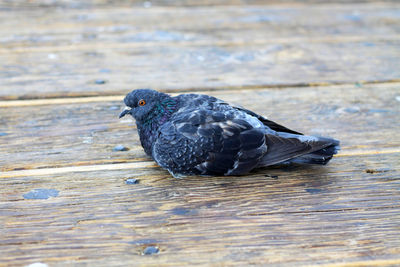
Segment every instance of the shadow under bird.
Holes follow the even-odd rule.
[[[313,164],[326,164],[339,149],[339,141],[331,138],[310,136],[291,130],[251,111],[240,107],[233,106],[212,96],[196,94],[182,94],[174,97],[151,89],[138,89],[128,93],[124,100],[127,107],[119,116],[121,118],[128,114],[132,115],[136,121],[138,131],[141,143],[146,153],[150,156],[162,167],[166,169],[175,177],[180,177],[188,175],[243,175],[256,168],[290,162]]]

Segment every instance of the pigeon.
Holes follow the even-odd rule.
[[[326,137],[308,136],[296,131],[287,128],[249,110],[241,107],[231,105],[224,101],[211,96],[199,94],[183,94],[173,97],[167,94],[150,89],[136,89],[125,96],[124,101],[126,108],[119,114],[120,119],[129,113],[136,121],[137,129],[144,152],[176,178],[192,175],[244,175],[257,168],[286,163],[326,164],[340,148],[338,140]]]

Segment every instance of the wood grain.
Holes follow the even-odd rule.
[[[393,38],[398,39],[399,28],[398,24],[399,20],[395,9],[400,7],[399,3],[387,4],[351,4],[345,5],[308,5],[307,7],[294,5],[290,6],[250,6],[246,8],[234,6],[192,7],[155,7],[150,9],[135,7],[115,7],[111,9],[107,8],[96,7],[77,9],[56,9],[50,13],[46,9],[18,10],[11,12],[6,9],[0,10],[0,15],[5,21],[0,27],[0,31],[3,36],[1,40],[3,53],[7,51],[21,51],[43,47],[49,49],[58,47],[65,50],[83,47],[98,44],[119,45],[128,44],[145,45],[152,42],[156,42],[160,45],[164,46],[168,44],[202,45],[216,43],[242,43],[267,42],[273,39],[302,42],[307,41],[316,42],[329,41],[334,42],[367,39],[373,40],[379,37],[385,40]]]
[[[118,120],[118,115],[123,107],[123,96],[119,96],[120,101],[115,101],[115,98],[81,98],[79,102],[75,99],[40,100],[43,106],[22,106],[18,100],[15,107],[0,108],[0,131],[8,135],[2,136],[0,164],[2,171],[13,170],[100,164],[119,163],[148,160],[139,142],[133,119],[129,118]],[[300,88],[243,90],[225,91],[207,91],[199,92],[210,94],[236,105],[244,106],[277,122],[304,133],[330,136],[341,140],[343,149],[340,153],[348,154],[373,153],[381,151],[400,151],[400,140],[396,127],[400,111],[397,99],[400,84],[374,84]],[[119,143],[131,149],[125,152],[113,152],[112,149]],[[26,103],[37,103],[39,100],[27,100]],[[12,104],[12,100],[3,103]],[[96,99],[100,102],[91,102]]]
[[[400,98],[400,29],[399,2],[395,0],[336,0],[332,1],[312,0],[226,0],[208,1],[178,0],[158,1],[116,0],[70,1],[64,0],[0,1],[0,266],[26,266],[40,261],[50,266],[250,266],[400,266],[400,138],[399,132]],[[175,180],[145,155],[140,145],[133,120],[129,118],[118,119],[124,95],[137,87],[151,87],[172,93],[193,92],[205,93],[251,109],[279,123],[304,133],[335,137],[341,141],[342,151],[326,166],[284,166],[265,168],[241,177],[190,177]],[[28,199],[40,189],[51,191],[49,199]],[[147,246],[158,246],[159,254],[142,255]],[[112,149],[119,144],[129,147],[128,151],[116,152]],[[128,184],[126,179],[138,179],[138,184]]]
[[[66,0],[51,0],[53,1],[41,0],[32,1],[28,0],[12,0],[14,1],[0,0],[0,7],[7,8],[40,8],[42,9],[47,8],[51,9],[55,8],[74,9],[78,9],[100,7],[114,8],[119,6],[123,6],[127,7],[136,6],[148,8],[160,6],[171,7],[177,7],[186,6],[191,7],[214,6],[240,6],[263,5],[272,5],[289,6],[298,5],[321,4],[325,4],[328,2],[324,0],[212,0],[214,1],[206,0],[170,0],[166,1],[160,0],[145,1],[139,0],[86,0],[80,1],[72,0],[74,1]],[[365,4],[376,3],[380,4],[385,3],[397,3],[397,0],[330,0],[329,4],[339,4],[360,3]]]
[[[0,16],[4,22],[0,27],[0,59],[2,63],[0,67],[0,99],[11,99],[74,96],[88,96],[121,94],[126,90],[141,87],[149,87],[172,90],[207,88],[258,87],[262,86],[319,83],[346,83],[360,81],[386,81],[399,79],[400,18],[395,11],[400,6],[394,3],[385,5],[372,3],[368,4],[297,6],[259,6],[244,8],[240,6],[224,6],[195,8],[191,7],[160,7],[148,9],[135,7],[71,9],[57,9],[49,13],[44,9],[20,10],[11,12],[7,9],[0,10]]]
[[[122,262],[149,265],[180,266],[186,264],[216,265],[271,264],[301,265],[340,262],[360,262],[374,260],[395,264],[399,262],[400,242],[398,236],[400,219],[399,175],[398,154],[335,158],[329,166],[263,170],[244,177],[192,177],[184,179],[173,179],[166,171],[150,168],[134,168],[127,170],[80,172],[1,179],[0,215],[3,226],[1,240],[2,264],[17,262],[22,265],[38,261],[57,266],[74,262],[85,265],[117,265]],[[25,200],[22,195],[36,188],[49,188],[59,190],[59,196],[45,200]],[[160,253],[153,256],[141,256],[143,248],[149,245],[160,247]],[[139,184],[128,185],[123,182],[128,178],[140,179]],[[378,172],[371,174],[364,170],[373,168]]]

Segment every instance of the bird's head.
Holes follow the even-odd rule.
[[[136,89],[131,92],[124,97],[124,101],[126,108],[120,113],[119,118],[121,118],[127,114],[131,114],[135,119],[136,121],[141,122],[145,121],[153,116],[154,112],[157,112],[156,108],[159,107],[164,98],[169,97],[168,95],[156,91],[151,89]]]

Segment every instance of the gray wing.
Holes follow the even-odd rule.
[[[233,106],[233,108],[241,111],[259,120],[266,128],[266,143],[268,150],[260,163],[259,167],[272,165],[287,161],[312,164],[326,164],[340,148],[339,141],[331,138],[308,136],[304,135],[301,133],[290,129],[242,107]]]
[[[178,96],[180,102],[185,103],[185,107],[201,106],[205,108],[215,110],[224,109],[228,107],[247,114],[259,120],[265,126],[276,132],[282,132],[294,134],[303,135],[302,133],[295,131],[268,119],[252,111],[239,106],[233,106],[226,102],[220,99],[211,96],[198,94],[183,94]]]
[[[252,125],[251,121],[246,121],[242,113],[229,108],[223,111],[219,111],[206,109],[194,109],[189,112],[187,110],[174,115],[168,123],[166,123],[161,127],[159,135],[153,147],[153,155],[156,161],[163,167],[167,169],[174,174],[231,175],[238,175],[246,173],[257,166],[267,151],[267,147],[265,143],[265,135],[263,129],[258,127],[261,124]]]

